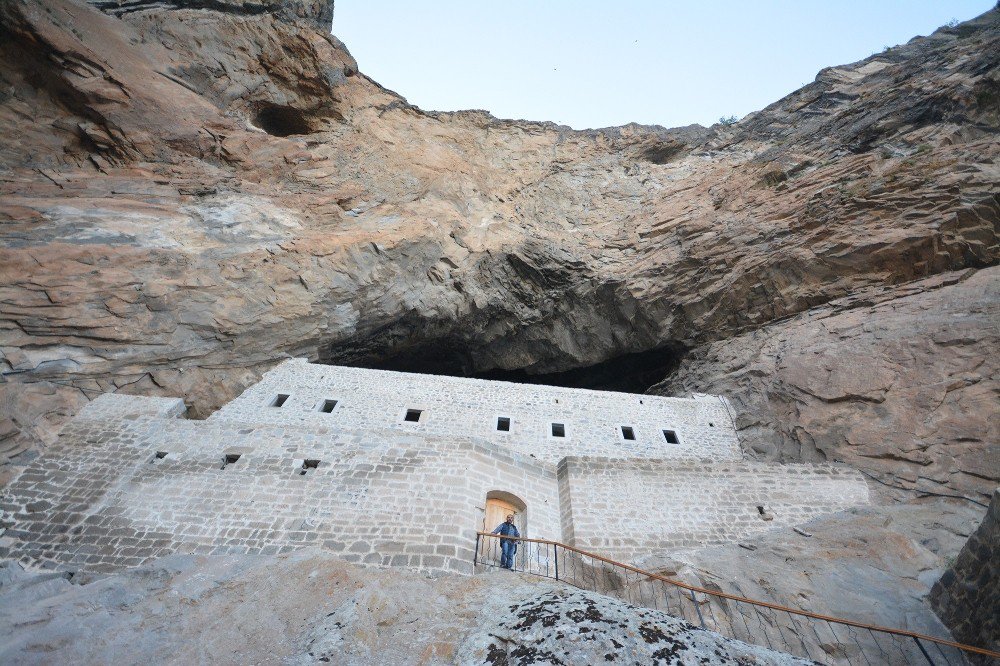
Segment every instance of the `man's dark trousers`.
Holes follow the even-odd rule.
[[[517,547],[517,543],[513,540],[509,539],[502,539],[501,547],[502,551],[501,566],[508,569],[512,568]]]

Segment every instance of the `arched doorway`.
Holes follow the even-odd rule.
[[[482,515],[481,523],[477,528],[484,532],[490,533],[505,521],[507,515],[513,513],[515,517],[514,522],[521,537],[527,537],[527,506],[519,497],[505,491],[494,490],[487,492],[485,506]],[[479,556],[481,561],[499,561],[500,556],[499,539],[491,538],[484,538],[481,543]]]

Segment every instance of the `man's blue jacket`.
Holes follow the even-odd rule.
[[[519,532],[515,525],[505,522],[504,522],[493,531],[492,534],[498,534],[502,536],[520,537]]]

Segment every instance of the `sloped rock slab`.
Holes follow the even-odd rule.
[[[660,664],[664,665],[769,664],[809,664],[813,662],[727,638],[655,610],[641,609],[605,596],[578,590],[551,590],[504,607],[500,598],[485,607],[480,616],[482,629],[468,638],[461,646],[456,661],[462,664],[490,664],[494,666],[506,666],[534,664]]]

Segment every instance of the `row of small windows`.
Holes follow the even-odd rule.
[[[551,422],[550,427],[550,433],[552,438],[567,438],[567,431],[565,423]],[[403,419],[405,422],[420,423],[424,410],[418,409],[406,409]],[[512,422],[510,417],[497,417],[496,430],[500,432],[510,432]],[[332,413],[339,401],[331,399],[325,399],[320,404],[317,410],[323,413]],[[622,439],[633,442],[637,439],[634,427],[622,425],[620,428]],[[661,431],[666,442],[670,444],[680,444],[679,438],[675,430],[665,429]],[[269,403],[272,407],[281,408],[289,398],[291,394],[279,394]],[[710,427],[714,427],[714,423],[709,423]]]
[[[553,438],[565,438],[567,435],[566,424],[554,422],[550,426],[550,433]],[[666,442],[672,444],[681,444],[676,431],[669,429],[665,429],[661,431]],[[509,432],[511,428],[511,419],[508,417],[498,417],[497,421],[496,430],[503,432]],[[624,426],[620,426],[621,435],[624,440],[635,441],[636,437],[635,429],[631,426]]]

